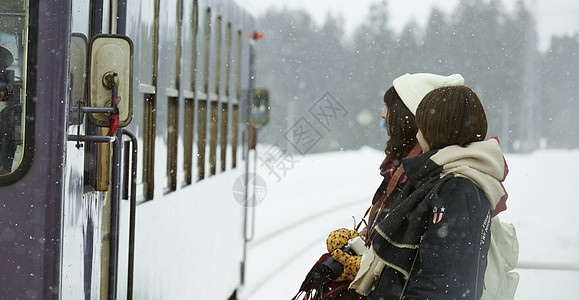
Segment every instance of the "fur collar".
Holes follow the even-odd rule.
[[[441,149],[429,158],[437,165],[442,166],[442,170],[440,174],[441,178],[451,173],[458,177],[464,177],[469,179],[484,191],[491,205],[492,216],[496,215],[500,212],[506,210],[506,202],[508,195],[502,183],[505,179],[508,173],[508,166],[499,145],[498,137],[494,137],[484,141],[471,143],[465,147],[455,146],[451,146]]]

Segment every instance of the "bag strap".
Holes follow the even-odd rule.
[[[398,182],[400,176],[401,176],[404,169],[403,167],[403,163],[402,162],[393,175],[388,184],[385,195],[381,200],[383,203],[385,199],[392,193]],[[406,158],[414,157],[420,153],[421,149],[420,145],[417,143],[413,148],[408,154]]]
[[[386,188],[386,191],[374,205],[370,206],[369,210],[370,212],[369,216],[369,220],[372,220],[376,215],[376,210],[380,209],[378,213],[379,214],[381,214],[386,203],[386,200],[391,193],[392,193],[396,186],[399,179],[402,174],[403,170],[403,165],[401,164],[392,176]]]
[[[383,202],[392,192],[396,186],[400,177],[401,176],[404,169],[402,162],[401,164],[397,169],[391,178],[389,182],[385,193],[380,201]]]
[[[482,245],[480,241],[482,241],[483,237],[486,232],[485,231],[484,221],[483,220],[483,225],[481,229],[481,235],[480,233],[481,240],[479,241],[479,244],[477,256],[477,268],[475,282],[475,298],[478,293],[478,282],[480,270],[480,261],[481,257]],[[480,194],[477,186],[471,181],[471,183],[474,187],[477,194],[478,202],[480,205],[481,201]],[[491,210],[489,210],[485,219],[486,222],[487,218],[490,222],[491,214]],[[485,289],[484,285],[484,276],[483,279],[483,294]],[[489,229],[490,231],[490,227],[489,225]]]
[[[405,281],[404,285],[399,297],[399,300],[403,300],[404,298],[404,294],[405,292],[410,279],[410,277],[414,269],[416,261],[417,261],[419,254],[420,250],[420,246],[416,251],[416,253],[414,257],[412,265],[408,274],[408,276]],[[421,242],[423,237],[420,238]]]
[[[403,162],[400,165],[392,176],[387,186],[386,191],[378,201],[367,210],[363,218],[370,212],[369,221],[373,220],[375,216],[379,216],[382,213],[386,203],[386,200],[388,197],[394,190],[404,169],[403,166]],[[417,143],[414,147],[408,154],[405,158],[409,158],[417,155],[420,153],[421,149],[420,145]],[[372,222],[372,227],[367,232],[366,240],[366,244],[369,244],[369,239],[373,233],[374,229],[376,225],[376,222]],[[378,215],[376,213],[376,209],[377,211],[379,207]]]

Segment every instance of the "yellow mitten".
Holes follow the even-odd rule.
[[[340,228],[342,229],[335,230],[331,232],[327,239],[326,244],[327,242],[327,248],[329,253],[333,253],[335,249],[339,249],[348,244],[348,241],[353,238],[360,235],[354,230],[350,230],[345,228]]]
[[[353,280],[356,276],[360,268],[361,256],[359,255],[351,255],[346,253],[339,249],[332,252],[332,257],[337,261],[341,263],[344,267],[342,274],[334,281]]]

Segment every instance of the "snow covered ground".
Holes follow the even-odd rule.
[[[372,195],[381,180],[377,170],[384,154],[380,151],[367,148],[356,151],[347,151],[332,153],[285,156],[285,171],[267,169],[266,164],[260,163],[256,173],[264,179],[266,186],[266,194],[261,203],[255,207],[255,236],[248,248],[246,279],[247,284],[239,295],[241,299],[254,300],[289,299],[294,296],[309,269],[325,250],[325,239],[328,233],[340,227],[353,227],[353,217],[359,220],[367,209]],[[505,154],[510,170],[505,186],[509,194],[507,211],[500,214],[502,221],[513,223],[516,227],[520,245],[519,266],[528,268],[517,269],[520,275],[520,281],[515,299],[579,299],[579,271],[532,269],[527,267],[543,267],[547,265],[558,265],[563,268],[579,268],[579,216],[579,150],[544,150],[529,154]],[[258,152],[259,161],[264,158],[269,149],[264,146]]]

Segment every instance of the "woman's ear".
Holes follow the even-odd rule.
[[[425,153],[429,151],[430,149],[429,143],[428,142],[424,137],[420,128],[416,135],[417,140],[419,143],[423,153]]]

